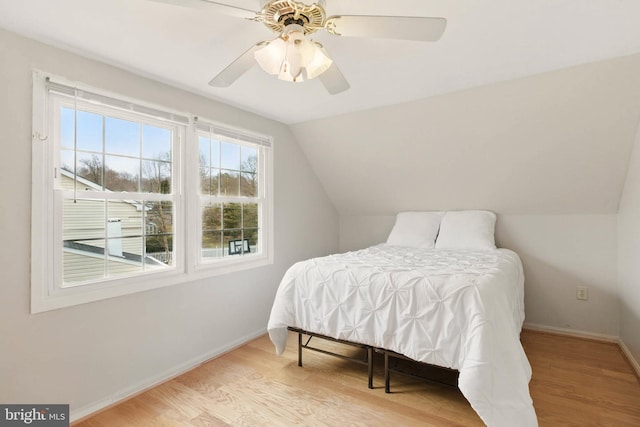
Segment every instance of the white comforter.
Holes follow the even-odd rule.
[[[287,325],[336,338],[370,345],[398,352],[416,360],[459,370],[459,388],[483,421],[490,426],[537,426],[537,421],[528,388],[532,371],[518,338],[524,318],[523,291],[524,279],[520,259],[514,252],[504,249],[481,251],[407,248],[383,244],[358,251],[318,258],[296,263],[286,273],[277,292],[268,325],[268,331],[279,355],[284,351],[287,338]]]

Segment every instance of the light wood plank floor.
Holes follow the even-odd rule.
[[[272,345],[266,335],[138,396],[75,424],[78,427],[149,426],[289,426],[293,425],[318,426],[477,426],[484,425],[457,389],[423,382],[399,375],[392,376],[392,394],[384,394],[382,371],[377,370],[373,390],[368,389],[366,383],[366,367],[336,358],[307,351],[303,355],[304,368],[297,367],[296,338],[292,333],[285,355],[276,357]],[[522,341],[534,372],[530,390],[541,426],[640,426],[640,383],[618,347],[612,344],[524,330]]]

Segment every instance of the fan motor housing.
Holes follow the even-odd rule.
[[[319,29],[323,28],[326,14],[322,5],[323,2],[314,3],[309,5],[292,0],[271,0],[266,3],[260,13],[261,21],[269,28],[277,33],[282,33],[286,26],[290,24],[297,24],[303,27],[305,34],[311,34]]]

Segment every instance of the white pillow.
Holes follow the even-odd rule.
[[[435,246],[437,248],[462,249],[496,249],[494,233],[496,218],[495,213],[488,211],[451,211],[445,213],[440,225],[440,229]]]
[[[435,242],[443,212],[402,212],[397,214],[396,221],[394,226],[387,240],[387,244],[401,246],[420,248],[435,248]]]

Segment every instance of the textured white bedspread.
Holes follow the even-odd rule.
[[[279,355],[284,351],[287,338],[287,325],[336,338],[370,345],[398,352],[416,360],[459,370],[459,389],[488,426],[537,426],[537,421],[528,388],[532,371],[518,338],[524,318],[523,290],[524,278],[520,259],[514,252],[504,249],[481,251],[407,248],[382,244],[358,251],[318,258],[296,263],[285,273],[276,296],[268,325],[269,334]]]

